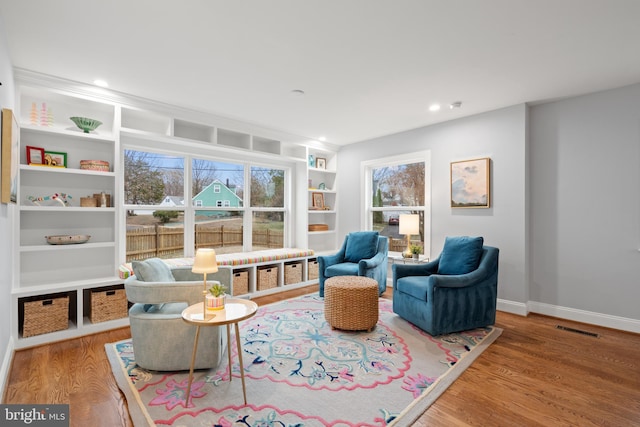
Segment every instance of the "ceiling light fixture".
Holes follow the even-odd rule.
[[[107,88],[109,86],[107,82],[105,80],[99,79],[94,80],[94,82],[95,85],[103,88]]]
[[[458,101],[451,103],[449,106],[450,109],[461,108],[462,103],[459,101]]]
[[[434,112],[439,111],[441,107],[439,104],[431,104],[433,105],[429,106],[429,111]]]
[[[299,89],[296,89],[291,91],[291,94],[297,97],[302,96],[306,93],[304,91]]]

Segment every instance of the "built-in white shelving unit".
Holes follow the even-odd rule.
[[[124,224],[122,185],[121,147],[125,144],[158,147],[186,147],[195,152],[206,152],[239,159],[251,156],[291,166],[293,207],[292,218],[293,246],[312,249],[320,254],[335,251],[337,246],[337,150],[328,145],[230,120],[104,91],[19,70],[16,74],[17,91],[16,114],[20,127],[20,157],[15,244],[17,263],[13,276],[12,297],[12,334],[16,339],[16,347],[21,348],[127,325],[127,318],[91,323],[90,294],[96,290],[122,288],[123,281],[117,276],[118,265],[125,261]],[[69,298],[68,329],[27,337],[23,336],[25,302],[62,297]],[[66,168],[28,165],[26,146],[42,148],[49,152],[66,153]],[[63,245],[48,245],[45,235],[91,235],[89,241],[83,244]],[[110,207],[82,207],[79,199],[103,192],[110,195]],[[103,122],[94,132],[84,133],[70,120],[72,116],[89,117]],[[309,283],[308,266],[312,260],[300,259],[304,273],[302,283],[287,285],[283,274],[285,263],[280,266],[277,290]],[[109,171],[81,170],[80,160],[104,160],[110,163]],[[50,197],[55,193],[71,195],[66,206],[47,200],[36,204],[29,198]],[[249,294],[269,292],[257,288],[257,265],[249,268]],[[313,198],[322,195],[326,209],[314,209]],[[309,224],[327,224],[326,231],[309,231]],[[324,164],[316,164],[316,159],[324,159]]]

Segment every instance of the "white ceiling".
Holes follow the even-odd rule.
[[[537,102],[612,88],[640,82],[640,0],[256,0],[234,1],[202,0],[0,0],[0,15],[4,22],[12,64],[17,67],[91,84],[95,78],[106,79],[114,90],[236,119],[309,138],[325,136],[330,143],[341,145],[525,102]],[[442,103],[443,109],[435,114],[427,110],[431,103]],[[448,104],[461,100],[462,108],[449,111]],[[305,96],[292,96],[294,89],[304,90]]]

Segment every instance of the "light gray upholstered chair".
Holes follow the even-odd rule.
[[[190,267],[170,268],[160,260],[156,258],[143,261],[144,265],[137,262],[133,263],[134,275],[124,280],[128,300],[135,304],[129,310],[130,323],[134,354],[137,365],[148,370],[167,371],[189,370],[196,330],[195,326],[186,323],[181,316],[182,311],[190,305],[203,302],[203,275],[192,273]],[[222,326],[201,327],[195,369],[215,368],[222,359],[227,343],[226,332]],[[221,267],[218,272],[207,275],[207,286],[214,281],[220,282],[229,288],[231,281],[231,269]]]

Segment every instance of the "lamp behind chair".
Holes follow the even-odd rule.
[[[192,270],[193,273],[200,273],[204,274],[203,303],[203,320],[206,320],[206,312],[207,314],[206,306],[207,284],[207,273],[214,273],[218,271],[218,267],[217,263],[215,250],[211,248],[199,248],[196,253]]]
[[[404,258],[408,258],[412,256],[411,251],[411,246],[410,241],[411,235],[419,234],[419,215],[415,214],[401,214],[399,218],[399,233],[407,235],[407,246],[406,250],[403,254]]]

